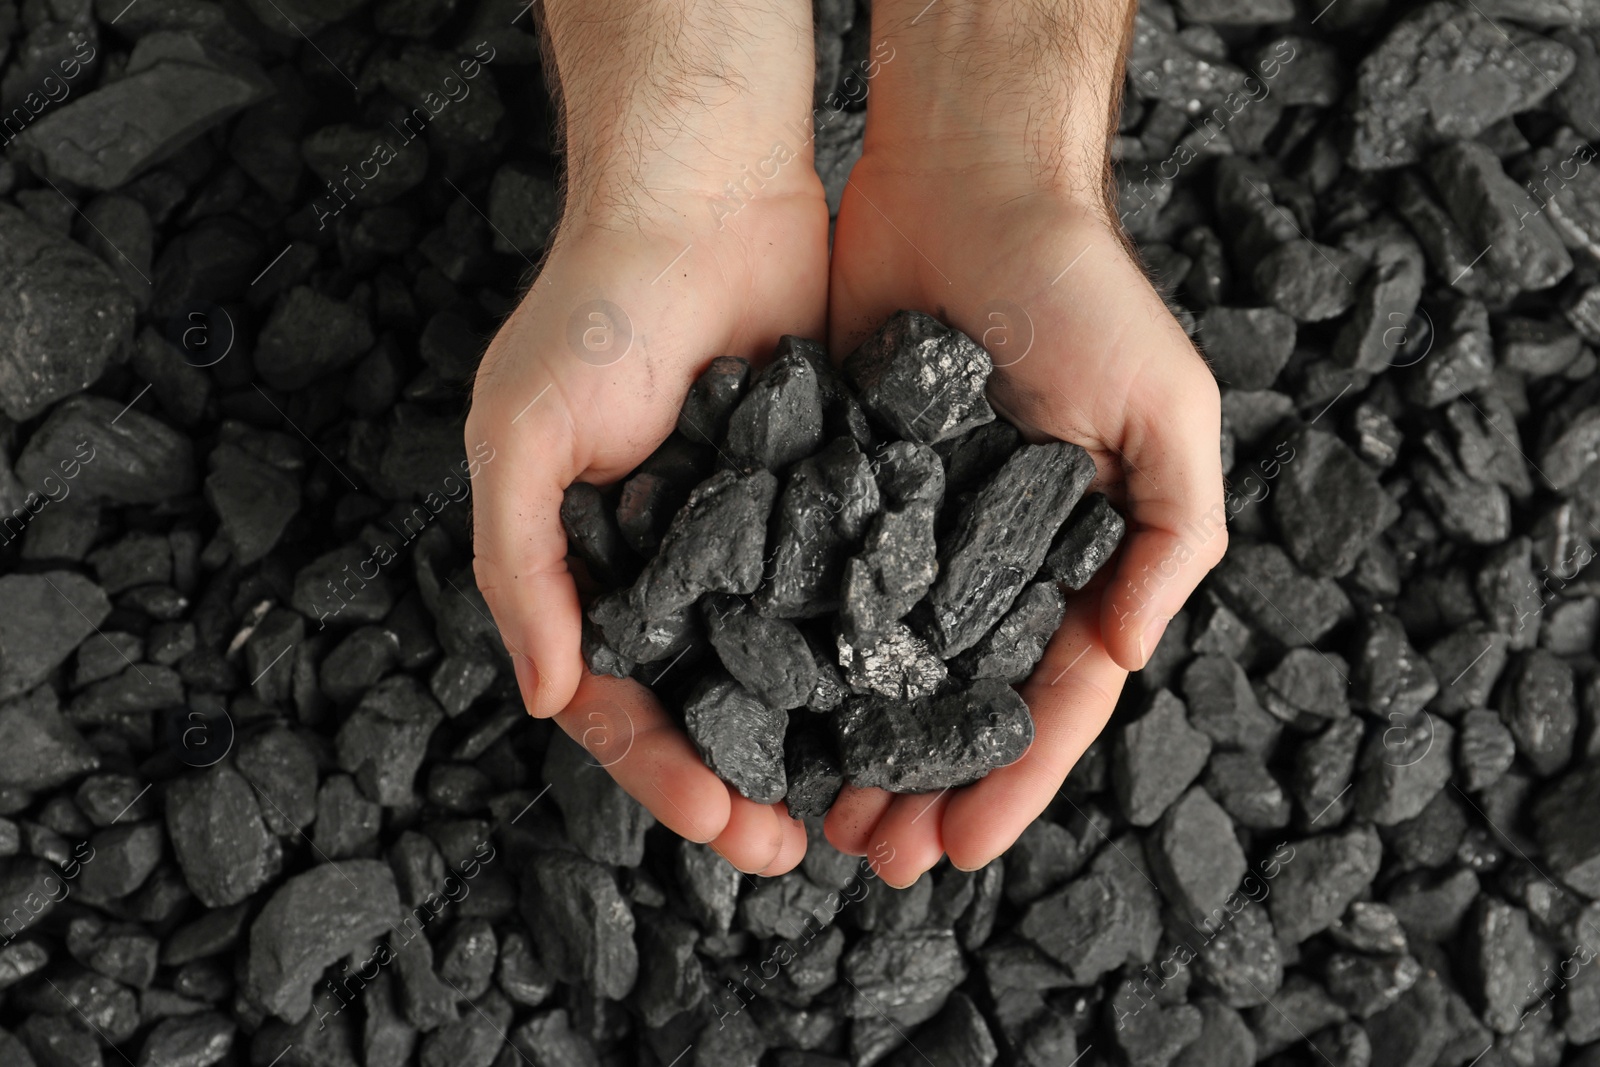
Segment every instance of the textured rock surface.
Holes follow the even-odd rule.
[[[871,406],[816,340],[687,354],[705,374],[651,377],[661,326],[634,305],[565,307],[547,356],[621,359],[560,371],[684,405],[666,439],[588,457],[590,478],[523,517],[566,526],[591,676],[559,720],[529,717],[521,690],[552,684],[509,659],[525,638],[493,626],[525,569],[475,587],[472,531],[518,474],[556,397],[489,375],[475,385],[504,414],[490,440],[461,432],[480,356],[547,258],[567,179],[539,69],[537,19],[501,0],[248,0],[244,3],[0,2],[0,293],[0,593],[0,1064],[291,1067],[945,1064],[1593,1066],[1600,984],[1574,954],[1599,922],[1595,540],[1600,513],[1600,217],[1594,161],[1600,78],[1593,5],[1563,0],[1292,6],[1281,0],[1177,0],[1138,11],[1112,148],[1116,209],[1174,322],[1213,360],[1222,402],[1216,508],[1157,532],[1190,480],[1158,462],[1137,419],[1113,440],[1093,374],[1039,385],[1065,339],[1028,293],[978,293],[928,312],[970,325],[972,341],[922,322],[951,363],[889,358]],[[1121,579],[1146,598],[1226,523],[1229,551],[1126,682],[1064,634],[1062,659],[1027,684],[1051,781],[1026,827],[1003,818],[1033,774],[1020,766],[965,794],[953,785],[1023,751],[1033,719],[1005,682],[1028,671],[1064,598],[1075,621]],[[967,578],[1017,569],[959,654],[928,647],[933,605],[969,509],[1044,438],[1004,421],[1001,409],[1095,447],[1106,496],[1085,496],[1025,553],[1003,545],[1048,481],[1017,478]],[[679,841],[619,781],[679,826],[667,764],[697,683],[740,675],[788,692],[724,700],[696,726],[723,770],[799,815],[769,875],[740,874],[710,846]],[[816,0],[815,163],[831,208],[880,218],[856,192],[869,84],[890,60],[862,0]],[[894,804],[860,859],[836,851],[823,829],[847,771],[926,794]],[[901,891],[907,832],[1019,831],[997,861],[967,873],[942,860]],[[1033,291],[1075,308],[1103,265],[1071,248],[1031,272]],[[269,93],[230,117],[225,94],[161,101],[151,86],[252,81]],[[770,167],[755,158],[709,211],[737,230]],[[681,298],[709,254],[699,241],[648,291]],[[757,623],[712,637],[706,611],[726,597]],[[558,618],[541,580],[513,598],[537,625]],[[67,128],[113,137],[93,159],[47,133]],[[562,394],[579,426],[617,414]],[[866,193],[936,260],[936,250],[870,189]],[[733,827],[771,818],[740,797]],[[74,160],[98,171],[89,185],[60,179]],[[1129,573],[1092,577],[1115,549]]]
[[[861,552],[846,562],[842,590],[842,616],[845,627],[856,634],[873,634],[904,616],[929,588],[938,573],[935,534],[935,513],[945,492],[945,474],[936,454],[926,447],[907,442],[893,442],[878,454],[877,478],[882,510],[870,523]]]
[[[629,595],[635,609],[646,619],[658,618],[686,606],[703,593],[713,591],[746,594],[754,592],[762,577],[766,524],[777,491],[776,480],[770,472],[761,470],[746,476],[723,471],[696,489],[671,523],[656,555],[647,565]]]
[[[755,697],[768,706],[782,710],[796,708],[806,703],[816,684],[818,672],[814,657],[804,637],[795,625],[785,620],[764,618],[739,598],[730,596],[705,600],[706,629],[709,642],[730,674]]]
[[[634,939],[635,923],[628,902],[620,895],[610,869],[578,856],[544,851],[529,858],[524,876],[521,906],[540,951],[555,973],[574,976],[596,994],[618,999],[626,995],[637,981],[639,961]]]
[[[1094,474],[1094,464],[1086,452],[1074,444],[1058,443],[1025,446],[1005,462],[993,479],[963,509],[951,534],[940,542],[939,577],[929,594],[923,627],[935,651],[944,656],[959,654],[974,645],[1004,614],[1030,577],[1039,570],[1056,534]]]
[[[131,338],[135,304],[107,265],[81,247],[44,228],[22,211],[0,204],[0,354],[0,406],[11,419],[22,421],[39,414],[55,401],[94,382],[119,347]]]
[[[970,688],[939,697],[926,697],[911,703],[873,696],[851,697],[833,721],[846,779],[854,785],[888,788],[898,792],[928,792],[971,782],[995,767],[1007,765],[1019,758],[1033,739],[1033,722],[1027,708],[1015,691],[997,679],[974,682]]]
[[[775,509],[773,543],[767,575],[755,601],[762,614],[782,618],[822,615],[838,610],[847,557],[860,545],[870,522],[879,510],[880,494],[871,464],[852,438],[835,438],[819,453],[796,463],[779,495]]]
[[[163,34],[140,42],[129,61],[127,76],[66,104],[40,119],[18,138],[20,150],[54,179],[98,190],[113,189],[176,151],[234,113],[264,98],[273,88],[257,69],[237,58],[210,54],[188,37]]]
[[[903,311],[895,314],[844,361],[843,371],[857,390],[868,413],[890,426],[904,440],[931,445],[993,420],[995,416],[983,392],[993,364],[984,349],[971,339],[921,312]]]
[[[293,1023],[311,1011],[312,985],[328,964],[367,943],[372,938],[391,929],[401,914],[393,877],[385,863],[358,860],[323,865],[289,879],[273,895],[251,925],[249,964],[242,991],[261,1009]]]
[[[767,705],[729,676],[708,675],[698,682],[684,704],[685,728],[709,766],[748,798],[764,804],[783,798],[786,788],[782,743],[789,718],[784,711]]]
[[[1401,20],[1378,47],[1366,56],[1359,69],[1352,103],[1356,124],[1349,162],[1362,169],[1378,169],[1416,162],[1427,148],[1456,138],[1471,138],[1494,123],[1539,101],[1573,71],[1574,55],[1565,46],[1520,29],[1505,30],[1475,12],[1436,2],[1420,8]]]
[[[816,451],[823,438],[823,413],[821,395],[816,369],[800,354],[794,351],[778,356],[758,373],[728,417],[725,448],[734,462],[748,468],[780,469]]]
[[[1051,577],[1061,582],[1070,590],[1081,590],[1116,550],[1126,530],[1126,522],[1102,493],[1096,493],[1084,498],[1065,523],[1045,560],[1045,567]]]

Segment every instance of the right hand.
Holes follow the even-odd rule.
[[[612,483],[635,468],[671,433],[690,382],[718,354],[765,360],[783,333],[821,338],[827,323],[827,206],[807,148],[794,143],[794,116],[804,123],[810,100],[810,23],[775,39],[785,61],[758,56],[769,91],[740,86],[734,104],[687,111],[671,128],[652,128],[646,148],[615,129],[637,110],[638,79],[621,86],[600,60],[565,78],[567,98],[585,97],[580,115],[568,107],[568,207],[534,287],[496,335],[478,370],[466,432],[467,454],[485,441],[495,452],[475,479],[474,572],[510,654],[528,713],[555,720],[671,831],[709,845],[745,872],[786,873],[805,855],[805,828],[781,807],[748,801],[706,768],[693,744],[644,685],[589,673],[578,649],[582,607],[566,564],[566,536],[559,518],[563,491],[574,482]],[[776,138],[798,149],[777,175],[737,201],[725,196],[725,186],[767,159]],[[557,60],[593,18],[549,4]],[[597,150],[596,93],[624,97],[605,134],[625,144]]]

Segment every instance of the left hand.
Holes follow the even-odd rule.
[[[898,17],[923,5],[875,4],[874,35],[890,39],[895,56],[872,83],[865,150],[849,179],[837,220],[830,276],[830,343],[834,353],[846,353],[899,308],[922,309],[983,343],[995,361],[990,402],[1029,437],[1072,441],[1089,450],[1099,468],[1095,486],[1117,501],[1130,526],[1110,577],[1069,598],[1066,618],[1022,692],[1035,718],[1036,739],[1021,759],[970,786],[932,795],[903,795],[846,786],[825,821],[831,843],[850,854],[890,855],[878,872],[890,885],[908,885],[946,854],[962,870],[982,867],[1003,852],[1055,796],[1068,772],[1105,725],[1129,671],[1144,667],[1163,629],[1226,549],[1220,454],[1220,398],[1213,376],[1136,263],[1104,192],[1107,101],[1083,103],[1095,75],[1076,73],[1057,125],[1042,122],[1048,99],[1018,101],[974,83],[968,15],[935,8],[915,23]],[[1112,63],[1120,79],[1119,43]]]

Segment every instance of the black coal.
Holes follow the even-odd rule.
[[[825,842],[819,818],[844,781],[934,791],[1016,757],[1032,726],[1016,691],[1064,607],[1120,542],[1124,526],[1071,446],[1029,444],[988,405],[983,350],[926,316],[902,316],[837,368],[815,343],[791,338],[760,368],[716,358],[691,390],[672,440],[617,487],[573,487],[562,513],[594,590],[584,642],[593,667],[651,683],[732,783],[805,817],[811,848],[795,872],[752,878],[658,826],[581,745],[526,715],[470,567],[471,474],[505,457],[461,438],[465,394],[481,351],[558,219],[558,162],[530,17],[510,0],[243,1],[0,0],[0,879],[0,1065],[51,1067],[517,1067],[869,1064],[1420,1067],[1600,1065],[1600,590],[1592,545],[1600,535],[1600,19],[1591,1],[1149,0],[1138,13],[1115,151],[1121,216],[1159,290],[1210,360],[1222,390],[1230,552],[1167,633],[1051,806],[1001,859],[970,873],[943,864],[901,892]],[[865,0],[816,0],[818,169],[834,208],[862,141],[869,34]],[[435,114],[424,105],[449,75],[472,91]]]
[[[688,434],[674,434],[624,483],[613,508],[586,483],[569,488],[561,513],[574,554],[598,575],[639,574],[631,586],[602,593],[589,610],[585,652],[591,671],[644,680],[681,709],[685,727],[709,766],[747,797],[768,803],[787,796],[786,765],[800,770],[805,790],[792,815],[825,812],[842,782],[916,793],[966,785],[1023,754],[1033,738],[1032,716],[1009,684],[1027,678],[1066,610],[1058,579],[1079,590],[1117,548],[1125,523],[1101,494],[1082,499],[1096,468],[1086,450],[1064,442],[1024,446],[1018,432],[992,433],[995,415],[983,394],[993,365],[980,345],[923,313],[895,314],[844,361],[838,380],[817,343],[785,337],[772,361],[754,373],[740,360],[719,357],[691,387],[679,428],[727,424],[725,435],[698,434],[711,453],[700,464],[672,462],[695,447]],[[652,479],[666,498],[686,501],[643,561],[621,543],[640,479]],[[824,442],[823,379],[836,403],[868,413],[849,434]],[[676,469],[678,484],[651,472]],[[696,483],[712,463],[722,468]]]

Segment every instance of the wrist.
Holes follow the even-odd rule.
[[[748,0],[711,6],[698,0],[547,0],[544,26],[556,82],[566,168],[566,222],[600,229],[672,219],[672,228],[725,228],[725,217],[756,200],[822,194],[813,169],[809,132],[813,50],[809,6],[797,0],[779,5]]]
[[[865,154],[890,161],[895,168],[956,177],[981,175],[985,185],[1019,196],[1042,194],[1065,196],[1103,212],[1107,207],[1110,141],[1115,129],[1132,8],[1125,0],[1036,0],[982,0],[960,5],[922,0],[878,0],[874,4],[872,57],[878,67],[871,81]]]

